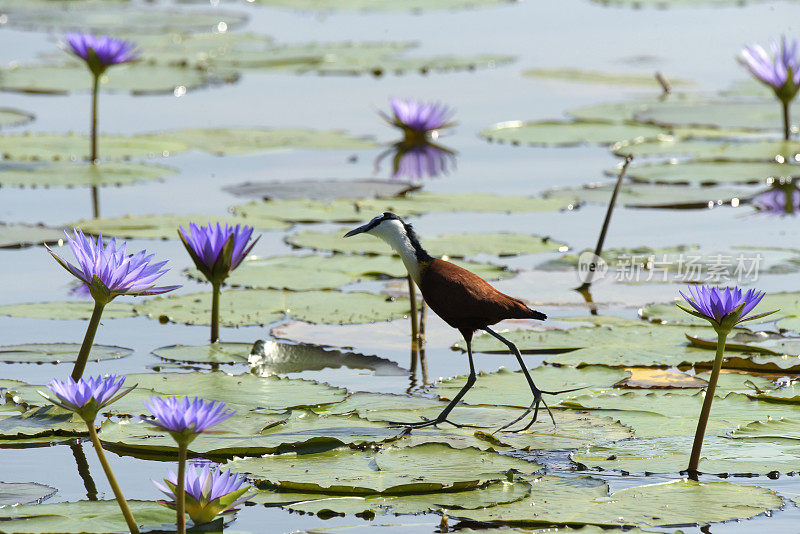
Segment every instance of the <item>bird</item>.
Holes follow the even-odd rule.
[[[489,327],[505,319],[546,319],[546,314],[529,308],[523,301],[500,292],[479,276],[448,261],[430,256],[421,245],[418,237],[412,226],[393,213],[385,212],[365,224],[347,232],[345,238],[364,233],[382,239],[399,255],[407,271],[422,293],[424,300],[433,311],[450,326],[460,331],[466,343],[470,372],[465,385],[437,417],[418,422],[397,424],[414,428],[421,428],[446,422],[461,427],[446,418],[477,380],[471,346],[473,334],[480,329],[504,343],[515,356],[521,368],[533,396],[533,401],[520,417],[498,429],[500,431],[509,428],[533,412],[532,422],[518,431],[526,430],[537,420],[539,404],[543,403],[555,425],[555,420],[541,394],[557,394],[575,390],[547,391],[539,389],[533,381],[515,344]]]

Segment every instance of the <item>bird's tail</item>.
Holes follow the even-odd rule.
[[[534,310],[530,310],[530,313],[529,318],[540,320],[545,320],[547,317],[547,315],[541,312]]]

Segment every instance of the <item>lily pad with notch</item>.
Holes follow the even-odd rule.
[[[31,113],[11,108],[0,108],[0,128],[6,128],[24,125],[34,120],[35,119],[35,115]]]
[[[383,296],[364,292],[315,291],[291,292],[263,289],[225,291],[221,300],[220,325],[232,327],[243,326],[264,325],[283,319],[285,315],[313,323],[342,324],[365,323],[403,317],[409,312],[409,301],[403,298],[389,299]],[[158,319],[159,321],[198,325],[210,325],[211,296],[209,292],[150,298],[134,308],[136,313]],[[0,306],[0,315],[4,309]]]
[[[57,489],[46,485],[30,482],[18,483],[20,482],[0,482],[0,506],[4,507],[28,504],[38,504],[54,495],[58,491]]]
[[[26,133],[22,134],[11,134],[0,136],[1,152],[4,159],[40,161],[47,160],[59,161],[60,160],[68,161],[89,160],[90,141],[88,135],[73,133]],[[98,142],[100,149],[100,156],[105,159],[118,159],[140,157],[161,157],[170,153],[186,150],[185,144],[172,140],[168,137],[154,138],[143,136],[99,135]],[[130,175],[134,169],[142,170],[140,164],[129,165],[108,166],[120,174],[127,168]]]
[[[99,164],[92,164],[88,162],[62,162],[10,162],[0,163],[0,186],[25,187],[76,187],[91,186],[95,187],[128,185],[145,181],[158,180],[177,172],[176,169],[158,165],[153,165],[135,162],[103,162]]]
[[[800,177],[800,165],[794,165],[772,162],[714,161],[696,161],[683,163],[673,163],[633,166],[629,167],[627,174],[629,178],[636,182],[660,184],[679,184],[704,186],[722,184],[756,184],[767,185],[776,182]],[[609,176],[618,174],[618,170],[614,169],[606,171]]]
[[[672,186],[638,183],[624,183],[618,194],[617,203],[632,208],[677,209],[707,209],[709,205],[740,204],[742,199],[750,198],[756,192],[745,189],[736,189],[729,187],[694,187]],[[545,198],[556,198],[563,199],[573,204],[586,203],[607,205],[614,189],[615,184],[590,184],[580,187],[553,188],[542,193]]]
[[[191,222],[203,225],[210,223],[228,224],[232,226],[239,224],[248,224],[259,230],[286,230],[290,225],[275,219],[261,218],[253,218],[246,220],[238,217],[210,215],[188,215],[141,215],[106,218],[86,219],[72,223],[68,226],[82,229],[85,233],[95,235],[101,234],[105,236],[132,239],[178,239],[178,228],[182,226],[187,229]]]
[[[246,182],[221,188],[225,191],[239,197],[246,197],[267,200],[280,200],[304,198],[311,200],[330,200],[340,198],[367,198],[392,197],[405,194],[421,187],[415,184],[399,181],[388,182],[384,180],[370,179],[344,180],[327,179],[309,179],[282,182],[278,181]]]
[[[497,124],[490,128],[480,131],[479,135],[492,142],[507,143],[514,145],[546,146],[611,145],[627,140],[643,140],[655,137],[665,132],[661,127],[638,124],[616,124],[605,122],[581,121],[568,122],[558,121],[525,122],[519,121],[509,121]]]
[[[67,363],[74,362],[82,345],[74,343],[28,343],[22,344],[0,346],[0,361],[8,363],[34,363],[38,364],[49,363]],[[95,362],[123,358],[133,353],[133,349],[112,346],[93,344],[87,360]]]
[[[536,68],[523,71],[522,75],[527,77],[541,80],[599,85],[647,87],[654,89],[661,89],[661,85],[653,73],[634,73],[608,72],[570,68]],[[670,78],[669,83],[673,86],[683,86],[691,84],[688,80],[677,78]]]
[[[21,317],[37,319],[80,320],[90,320],[94,307],[94,302],[78,301],[55,301],[47,302],[0,305],[0,316]],[[106,305],[103,314],[103,320],[131,317],[135,315],[132,304],[124,302],[113,302]]]
[[[42,244],[54,244],[64,239],[64,234],[62,229],[40,225],[35,225],[15,223],[0,223],[0,248],[22,248]]]
[[[612,151],[619,156],[632,155],[635,159],[656,158],[690,157],[703,160],[745,161],[762,162],[797,162],[800,154],[800,142],[794,141],[754,139],[756,140],[715,138],[710,137],[700,138],[664,135],[638,143],[621,142],[612,147]]]
[[[665,102],[647,109],[638,111],[634,115],[635,120],[666,127],[683,126],[698,126],[724,128],[741,128],[755,130],[775,130],[782,126],[782,119],[779,105],[773,101],[697,101]]]

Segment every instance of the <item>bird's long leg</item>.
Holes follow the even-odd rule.
[[[498,429],[497,431],[501,431],[512,426],[523,419],[533,411],[533,416],[531,422],[525,427],[519,431],[526,430],[537,420],[539,405],[541,402],[547,410],[554,425],[556,424],[553,414],[546,402],[542,397],[542,394],[558,394],[573,390],[555,391],[545,391],[538,389],[529,373],[519,350],[516,345],[488,327],[483,327],[485,331],[505,344],[514,354],[518,362],[527,381],[534,398],[530,406],[525,410],[523,414],[514,420]]]
[[[466,339],[467,351],[470,369],[470,373],[465,384],[459,392],[436,418],[422,421],[409,423],[390,421],[389,423],[394,425],[403,426],[410,428],[422,428],[436,425],[440,423],[447,422],[457,427],[461,427],[465,425],[460,425],[448,420],[446,418],[461,400],[467,392],[474,384],[476,380],[476,373],[473,360],[471,346],[471,339]]]

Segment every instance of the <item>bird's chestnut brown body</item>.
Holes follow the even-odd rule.
[[[457,329],[465,336],[471,337],[473,332],[506,319],[546,319],[546,314],[531,310],[523,301],[500,292],[480,277],[471,272],[445,260],[433,259],[421,265],[421,281],[420,288],[424,298],[429,307],[450,326]]]

